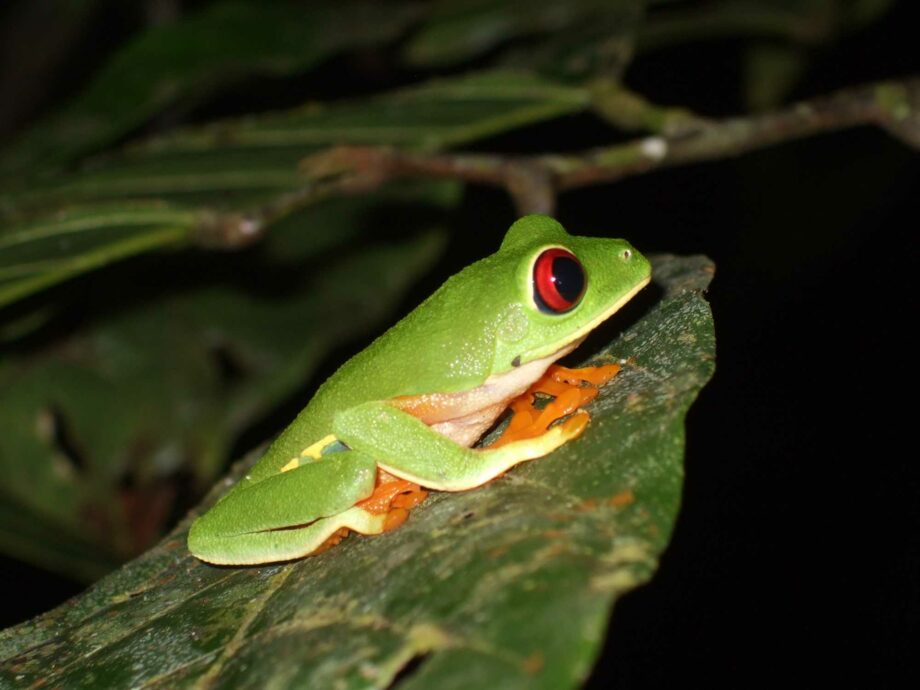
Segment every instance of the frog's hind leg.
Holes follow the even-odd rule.
[[[479,486],[499,475],[516,464],[545,455],[580,434],[587,422],[587,415],[576,415],[534,437],[517,440],[498,448],[470,449],[439,433],[414,416],[386,402],[376,401],[362,404],[340,413],[334,421],[335,435],[351,447],[372,455],[380,466],[393,475],[428,488],[446,491],[461,491]]]
[[[200,559],[217,564],[243,565],[287,560],[308,555],[320,547],[340,529],[346,528],[365,533],[380,533],[385,525],[386,513],[376,514],[354,508],[355,504],[373,494],[377,472],[375,459],[359,451],[345,451],[324,456],[322,460],[311,462],[253,483],[243,481],[193,524],[188,537],[189,550]]]

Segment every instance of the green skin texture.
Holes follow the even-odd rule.
[[[344,365],[324,383],[296,419],[275,440],[252,470],[220,501],[192,524],[188,538],[189,550],[200,559],[217,564],[253,564],[288,560],[309,554],[343,525],[364,533],[380,533],[385,515],[373,515],[353,506],[373,493],[378,465],[397,476],[437,490],[464,490],[483,484],[519,462],[544,455],[568,440],[558,425],[531,442],[513,442],[496,449],[470,449],[459,444],[386,401],[399,396],[460,392],[477,388],[491,376],[508,373],[520,365],[551,355],[585,335],[632,297],[650,278],[650,263],[624,240],[571,236],[552,217],[532,215],[518,220],[508,231],[498,251],[455,274],[417,308]],[[537,257],[549,247],[564,247],[576,255],[584,268],[587,286],[580,303],[565,314],[548,314],[538,310],[533,298],[532,271]],[[331,434],[348,447],[315,459],[302,456],[303,451]],[[301,458],[301,466],[281,472],[295,458]]]

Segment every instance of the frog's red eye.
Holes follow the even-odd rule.
[[[563,248],[550,248],[541,253],[534,264],[533,277],[534,300],[539,309],[545,313],[558,314],[571,310],[579,303],[585,291],[587,280],[583,267],[575,255]]]

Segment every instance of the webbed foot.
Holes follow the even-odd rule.
[[[599,387],[611,380],[620,370],[619,364],[572,369],[553,364],[523,395],[512,401],[510,406],[513,416],[500,437],[488,447],[496,448],[518,440],[534,438],[545,433],[551,424],[564,417],[572,415],[562,424],[570,438],[577,437],[584,429],[591,417],[581,407],[594,399],[599,394]],[[536,406],[537,395],[548,395],[555,398],[541,409]]]

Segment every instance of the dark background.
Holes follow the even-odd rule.
[[[589,686],[656,687],[675,682],[833,682],[907,681],[899,673],[915,670],[920,606],[916,462],[914,384],[917,259],[916,231],[920,210],[920,157],[879,130],[862,128],[787,144],[738,158],[679,168],[562,195],[557,217],[574,233],[609,232],[627,237],[644,252],[706,253],[718,266],[709,294],[717,329],[717,373],[688,415],[685,498],[673,539],[652,582],[618,602],[605,651]],[[742,112],[739,89],[741,42],[712,41],[641,57],[627,70],[627,85],[660,103],[679,103],[714,117]],[[792,97],[804,98],[866,81],[920,73],[917,27],[904,1],[881,22],[832,47],[814,49],[812,66]],[[6,44],[0,123],[7,137],[81,85],[111,50],[138,28],[139,15],[114,9],[93,31],[82,57],[45,74],[44,89],[31,85],[27,102],[12,103],[9,75],[16,73],[16,53]],[[493,250],[515,215],[508,198],[498,191],[469,187],[460,210],[449,221],[454,231],[449,251],[434,275],[408,298],[405,310],[453,270]],[[80,591],[80,584],[3,559],[0,574],[5,593],[1,625],[9,625],[41,612]],[[477,144],[477,149],[501,152],[569,150],[610,143],[609,129],[584,114]],[[296,88],[329,97],[371,88],[359,63],[337,59],[297,82]],[[373,85],[385,90],[413,75],[384,72]],[[221,115],[220,101],[198,117]],[[225,112],[242,105],[228,96]]]

